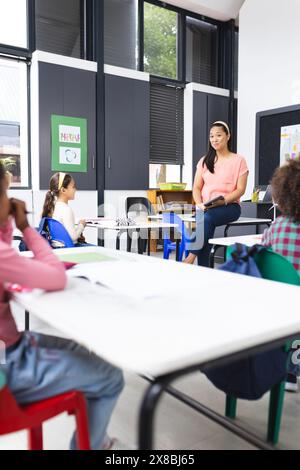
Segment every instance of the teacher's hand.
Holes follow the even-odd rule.
[[[204,205],[203,203],[200,203],[196,205],[197,209],[199,209],[205,212],[207,209]]]

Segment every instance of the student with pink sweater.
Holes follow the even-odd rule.
[[[43,335],[32,332],[18,332],[9,306],[9,293],[6,289],[10,283],[52,291],[64,289],[66,282],[64,266],[59,261],[46,241],[28,224],[25,205],[22,201],[7,198],[7,181],[2,163],[0,165],[0,339],[1,357],[5,356],[5,363],[0,366],[6,375],[8,386],[18,402],[23,405],[71,390],[78,390],[84,392],[87,403],[91,445],[93,449],[109,448],[112,444],[106,433],[110,417],[118,397],[123,387],[122,372],[72,341],[60,338]],[[11,246],[13,228],[12,221],[23,234],[25,243],[34,255],[33,259],[21,257]],[[72,437],[71,448],[75,448],[75,436]]]

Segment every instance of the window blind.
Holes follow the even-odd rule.
[[[181,87],[167,85],[163,84],[151,83],[150,88],[150,163],[155,164],[167,164],[180,165],[184,163],[183,150],[183,145],[184,139],[183,134],[184,112],[184,89]]]

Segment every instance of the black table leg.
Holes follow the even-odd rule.
[[[136,229],[137,235],[138,252],[138,254],[143,254],[142,240],[140,236],[141,234],[141,233],[140,229]]]
[[[29,331],[30,329],[30,316],[28,311],[26,309],[25,314],[25,331]]]
[[[149,386],[144,396],[141,407],[139,416],[138,429],[138,445],[140,450],[149,450],[153,449],[153,435],[154,415],[159,399],[164,391],[167,385],[163,383],[156,381]]]
[[[150,256],[150,250],[151,234],[151,229],[148,229],[148,234],[147,245],[148,243],[147,250],[147,255]]]
[[[218,245],[212,245],[210,252],[209,259],[209,267],[213,269],[214,267],[214,260],[215,254],[218,248]]]
[[[180,261],[179,256],[180,241],[177,237],[176,239],[176,261]]]

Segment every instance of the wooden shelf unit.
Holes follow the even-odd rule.
[[[186,201],[187,204],[194,204],[192,190],[168,190],[152,189],[147,190],[147,196],[153,207],[155,213],[158,213],[157,206],[157,197],[160,196],[162,197],[164,204],[173,201]],[[157,240],[151,239],[150,249],[153,253],[157,251]]]
[[[192,190],[183,190],[179,191],[175,190],[165,190],[153,189],[149,189],[147,192],[147,196],[153,207],[155,210],[157,203],[157,197],[160,196],[162,197],[164,203],[167,203],[173,201],[186,201],[187,204],[194,204],[192,192]]]

